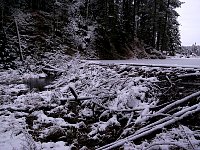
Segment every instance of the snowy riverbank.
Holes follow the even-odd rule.
[[[127,64],[122,65],[106,64],[95,64],[88,61],[84,62],[76,58],[72,59],[61,55],[53,56],[50,55],[48,62],[44,60],[42,66],[36,66],[30,63],[31,69],[27,70],[23,67],[18,70],[0,71],[0,78],[1,83],[0,88],[0,125],[0,149],[5,149],[9,150],[16,149],[52,150],[81,149],[95,149],[118,140],[119,143],[126,137],[140,133],[142,126],[148,122],[148,116],[155,114],[155,109],[160,102],[159,95],[161,91],[155,83],[159,83],[158,75],[174,72],[168,69],[164,69],[157,67],[145,67],[131,66]],[[192,147],[196,149],[200,148],[200,143],[199,139],[200,135],[199,131],[193,131],[186,126],[180,125],[173,128],[164,128],[157,135],[136,144],[131,141],[127,141],[120,145],[125,149],[136,149],[140,150],[144,149],[157,148],[166,149],[170,147],[189,149]],[[24,78],[40,77],[44,70],[52,71],[56,77],[42,92],[35,89],[29,89],[27,85],[22,82]]]

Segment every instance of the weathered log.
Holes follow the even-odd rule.
[[[193,77],[200,77],[200,73],[191,73],[187,74],[179,75],[176,77],[180,78],[184,78]]]
[[[191,111],[195,109],[199,106],[199,104],[195,104],[197,105],[194,105],[190,107],[188,107],[180,111],[175,113],[172,115],[166,115],[168,116],[157,121],[146,126],[142,128],[135,132],[138,133],[136,134],[141,133],[145,131],[148,130],[153,127],[164,122],[173,118],[177,118],[178,117],[184,113],[189,112],[187,111]]]
[[[166,106],[155,113],[153,114],[155,115],[149,116],[148,116],[142,119],[136,123],[136,125],[141,124],[139,123],[144,122],[155,117],[159,114],[161,114],[167,112],[168,110],[172,110],[171,109],[184,103],[187,102],[193,98],[199,97],[200,95],[200,91],[199,91],[195,93],[194,93],[179,100],[175,101],[172,103]]]
[[[176,101],[168,105],[157,112],[158,113],[163,113],[177,106],[186,102],[187,102],[193,98],[199,97],[200,95],[200,91],[199,91],[197,92],[196,92],[179,100]]]
[[[149,130],[143,132],[135,135],[135,134],[129,136],[125,138],[114,142],[104,146],[96,149],[97,150],[109,150],[114,149],[121,146],[127,142],[128,141],[133,141],[146,136],[155,132],[162,129],[163,128],[170,125],[174,124],[174,123],[183,119],[195,113],[196,113],[200,112],[200,108],[198,106],[196,109],[183,113],[180,117],[174,118],[173,118],[155,126]]]

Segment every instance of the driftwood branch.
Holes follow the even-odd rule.
[[[69,87],[70,92],[71,92],[75,99],[76,100],[78,100],[78,96],[74,89],[71,87]]]
[[[170,85],[168,89],[162,94],[164,94],[168,93],[172,88],[174,84],[172,82],[168,76],[166,76],[166,78],[168,82],[169,84],[170,82]]]

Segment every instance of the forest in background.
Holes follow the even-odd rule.
[[[1,12],[0,25],[1,30],[0,35],[1,62],[5,63],[18,58],[22,60],[28,56],[37,59],[44,57],[44,52],[55,52],[60,50],[67,54],[72,55],[78,52],[85,58],[92,59],[96,58],[107,59],[144,58],[153,58],[162,57],[160,52],[166,52],[172,56],[181,47],[179,28],[179,24],[177,20],[178,14],[176,8],[180,7],[182,3],[178,0],[94,0],[16,0],[1,0],[0,3]]]
[[[197,43],[193,44],[192,46],[182,46],[180,53],[187,56],[193,55],[194,56],[200,56],[200,46],[198,45],[195,44]]]

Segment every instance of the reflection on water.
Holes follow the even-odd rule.
[[[25,85],[26,84],[30,90],[34,90],[32,89],[39,91],[43,91],[45,90],[45,86],[49,85],[54,79],[54,78],[49,76],[45,78],[30,78],[23,81]]]

